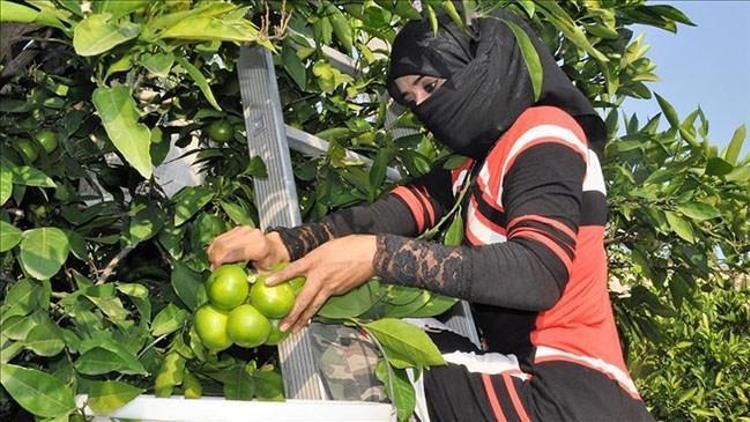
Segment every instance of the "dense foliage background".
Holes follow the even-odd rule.
[[[273,350],[234,351],[220,358],[208,355],[196,342],[188,320],[207,270],[204,248],[215,235],[236,224],[257,224],[251,178],[265,176],[264,163],[248,157],[235,66],[239,43],[259,44],[274,52],[286,123],[330,141],[328,154],[314,159],[293,155],[303,216],[309,220],[360,201],[372,201],[391,187],[384,174],[385,165],[396,167],[407,178],[425,173],[433,162],[447,154],[425,132],[398,137],[395,128],[421,128],[408,113],[387,125],[383,83],[389,42],[403,22],[444,11],[460,22],[465,16],[503,6],[529,19],[568,75],[606,118],[610,135],[605,166],[610,202],[610,222],[607,229],[613,297],[629,366],[650,409],[660,419],[738,419],[749,414],[750,313],[747,286],[750,246],[750,157],[739,157],[746,130],[742,126],[722,152],[710,139],[708,118],[699,110],[679,117],[667,100],[651,92],[647,83],[658,79],[644,43],[630,28],[636,23],[673,31],[692,22],[676,8],[636,0],[504,1],[457,2],[422,0],[422,13],[405,1],[202,1],[180,0],[144,1],[13,0],[0,2],[2,27],[0,125],[0,355],[1,364],[0,417],[5,419],[25,409],[41,417],[64,417],[73,411],[72,394],[88,392],[93,410],[108,411],[157,385],[179,394],[198,383],[204,391],[238,399],[279,398],[281,388]],[[195,170],[205,177],[201,185],[174,190],[158,166],[177,157],[191,159]],[[618,109],[627,96],[659,102],[662,113],[645,122]],[[325,44],[354,59],[358,69],[354,75],[340,71],[321,50]],[[345,148],[375,159],[375,172],[344,159]],[[424,306],[430,299],[416,293],[408,303]],[[38,387],[31,394],[18,388],[29,381]]]

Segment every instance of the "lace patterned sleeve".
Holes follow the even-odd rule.
[[[297,260],[329,240],[351,234],[393,234],[405,236],[414,236],[437,222],[445,210],[452,206],[452,196],[450,188],[450,172],[438,165],[429,173],[405,185],[396,187],[390,194],[371,204],[343,209],[324,217],[319,221],[305,224],[292,228],[276,227],[268,230],[278,232],[289,253],[291,260]]]

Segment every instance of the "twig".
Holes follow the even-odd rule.
[[[94,285],[99,285],[104,283],[110,277],[114,270],[121,260],[125,258],[134,248],[133,246],[128,246],[124,248],[114,257],[112,259],[102,271]]]
[[[70,46],[71,42],[67,40],[56,38],[35,37],[33,36],[23,36],[15,38],[18,40],[25,40],[43,42],[52,42],[64,44]]]

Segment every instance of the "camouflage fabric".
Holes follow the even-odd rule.
[[[384,387],[375,376],[375,370],[379,357],[379,352],[376,345],[365,334],[354,328],[338,325],[316,324],[315,330],[311,330],[313,350],[319,363],[319,372],[328,398],[334,400],[356,400],[380,402],[388,402]]]

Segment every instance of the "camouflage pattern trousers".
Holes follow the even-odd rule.
[[[313,351],[319,366],[319,373],[328,399],[337,400],[357,400],[379,402],[388,402],[383,384],[375,377],[375,370],[380,354],[377,346],[367,333],[358,329],[341,325],[334,325],[316,324],[315,330],[312,330]]]

